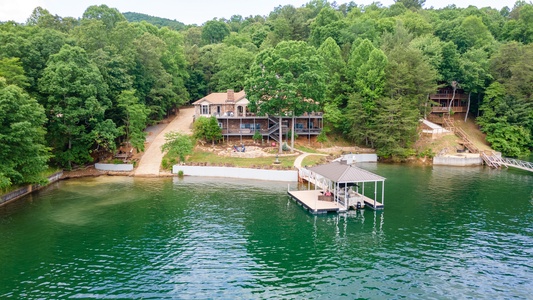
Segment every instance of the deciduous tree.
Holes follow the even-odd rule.
[[[317,109],[324,99],[325,87],[325,73],[321,59],[314,48],[303,42],[289,41],[279,43],[276,47],[267,49],[259,53],[251,67],[251,73],[246,85],[246,89],[251,109],[262,115],[268,114],[278,116],[280,125],[279,134],[280,146],[278,152],[282,153],[282,131],[281,127],[282,115],[286,114],[294,117]],[[292,124],[294,125],[294,118]]]
[[[47,168],[47,163],[50,157],[49,149],[45,145],[45,130],[44,125],[46,119],[43,107],[39,104],[19,87],[14,85],[8,85],[4,78],[0,76],[0,141],[0,159],[2,163],[0,165],[0,188],[4,188],[12,184],[43,182],[43,178],[39,174]]]

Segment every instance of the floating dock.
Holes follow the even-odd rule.
[[[346,210],[344,206],[337,202],[329,201],[318,200],[320,195],[322,195],[322,191],[318,190],[305,190],[301,191],[288,191],[288,193],[295,201],[306,209],[313,214],[322,214],[330,212],[345,212]]]
[[[384,184],[385,178],[342,161],[309,168],[299,168],[299,180],[308,182],[308,190],[300,191],[292,191],[288,190],[288,194],[297,202],[313,214],[318,214],[332,212],[344,212],[351,208],[356,209],[366,207],[376,210],[384,209]],[[373,192],[373,198],[366,196],[371,193],[369,190]],[[315,189],[309,188],[312,183]],[[325,197],[326,193],[331,194],[331,196]],[[381,202],[376,200],[381,196]],[[364,191],[367,186],[367,192]]]

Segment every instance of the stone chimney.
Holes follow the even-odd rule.
[[[234,90],[232,89],[228,89],[227,92],[227,102],[233,102],[235,101]]]

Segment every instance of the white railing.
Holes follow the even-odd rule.
[[[533,163],[519,160],[515,159],[507,158],[504,157],[500,159],[500,163],[503,165],[510,167],[520,168],[521,169],[533,172]]]

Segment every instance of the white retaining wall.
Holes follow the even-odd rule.
[[[196,176],[219,177],[236,178],[251,179],[273,181],[277,181],[294,182],[298,180],[298,170],[275,170],[253,169],[245,168],[227,167],[205,166],[194,166],[174,165],[172,171],[173,174],[177,174],[181,170],[187,176]]]
[[[344,155],[334,161],[338,161],[342,160],[347,161],[348,164],[364,162],[377,162],[378,159],[377,154],[373,153],[369,153],[371,154],[348,154]]]
[[[95,169],[103,171],[107,171],[126,172],[133,171],[133,164],[106,164],[96,163],[95,165]]]
[[[464,156],[435,156],[433,159],[433,164],[436,165],[459,166],[475,166],[482,165],[483,162],[481,157],[479,156],[473,156],[475,157],[469,156],[470,157]]]

